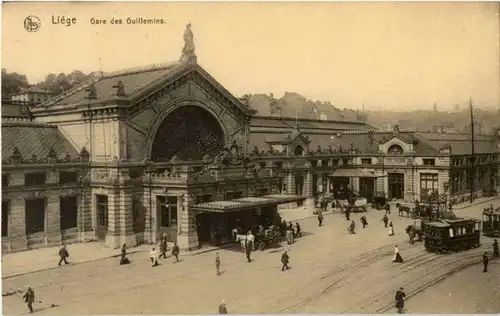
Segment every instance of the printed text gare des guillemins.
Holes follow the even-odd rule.
[[[153,24],[166,24],[166,19],[155,18],[133,17],[121,18],[101,19],[93,17],[88,20],[88,22],[93,25],[105,25],[109,24],[114,25],[123,25],[146,24],[148,25]],[[77,24],[77,17],[62,16],[58,16],[52,15],[52,24],[57,25],[61,25],[69,27]]]

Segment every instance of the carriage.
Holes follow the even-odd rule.
[[[384,196],[379,196],[381,195],[373,197],[371,204],[372,202],[372,208],[379,210],[384,210],[389,211],[390,209],[390,203],[389,205],[387,198]]]
[[[483,210],[482,219],[483,236],[494,237],[500,237],[500,207],[499,207],[494,210],[493,208],[488,208]]]
[[[480,221],[475,219],[457,218],[455,219],[451,219],[428,222],[423,225],[425,238],[425,247],[427,251],[440,253],[448,251],[460,251],[480,247]]]
[[[340,201],[339,206],[340,204],[341,212],[345,213],[344,212],[348,210],[351,212],[367,212],[368,202],[366,198],[355,198],[357,199],[346,200]]]
[[[259,234],[259,238],[257,238],[256,243],[258,244],[258,248],[262,251],[269,247],[273,246],[280,247],[282,241],[282,237],[279,231],[275,230],[271,230],[267,235],[261,236]]]

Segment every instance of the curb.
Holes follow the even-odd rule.
[[[461,210],[469,207],[474,206],[481,204],[490,202],[494,200],[500,199],[500,196],[496,196],[489,198],[479,202],[473,201],[472,203],[468,202],[461,203],[461,205],[455,206],[453,206],[453,209],[456,210]]]

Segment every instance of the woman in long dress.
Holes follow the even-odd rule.
[[[392,222],[392,220],[389,224],[389,236],[393,236],[394,234],[394,230]]]
[[[398,246],[396,245],[395,247],[393,259],[393,262],[400,263],[404,262],[403,261],[403,259],[399,252]]]

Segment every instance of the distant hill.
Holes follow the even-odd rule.
[[[367,118],[367,123],[383,130],[391,129],[396,123],[402,129],[408,130],[431,131],[436,132],[445,131],[449,131],[470,133],[470,112],[465,108],[464,110],[451,112],[429,111],[423,111],[423,110],[408,112],[378,111],[370,111],[366,112]],[[485,134],[490,133],[492,129],[500,127],[500,111],[486,110],[475,108],[474,110],[475,132]]]
[[[243,96],[248,100],[249,106],[258,111],[258,115],[264,116],[281,117],[295,118],[296,116],[300,119],[335,120],[357,122],[366,122],[366,116],[361,112],[350,109],[345,109],[341,110],[333,105],[329,102],[314,101],[306,99],[304,96],[294,92],[287,92],[279,99],[275,98],[273,94],[250,94]]]

